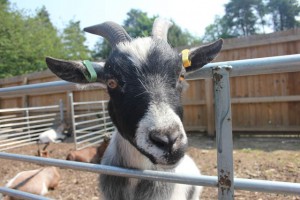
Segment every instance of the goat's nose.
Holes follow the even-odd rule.
[[[168,133],[163,133],[159,131],[151,131],[149,135],[149,137],[153,144],[155,144],[157,147],[165,149],[172,150],[172,149],[174,145],[178,140],[178,139],[182,138],[182,134],[177,132],[173,133],[167,132]]]

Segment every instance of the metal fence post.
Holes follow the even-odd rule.
[[[30,125],[29,111],[27,107],[25,113],[26,114],[26,118],[27,128],[28,134],[30,137],[31,138],[30,128],[31,130]]]
[[[74,140],[75,148],[76,151],[77,149],[77,137],[76,132],[75,119],[74,114],[75,116],[74,106],[73,95],[72,91],[70,94],[69,92],[69,102],[71,103],[69,103],[71,110],[71,118],[72,128]]]
[[[100,101],[103,103],[101,103],[102,107],[103,117],[102,115],[103,119],[104,126],[105,134],[107,130],[106,121],[106,116],[105,112],[106,112],[105,108],[105,104],[104,101]]]
[[[61,98],[59,102],[60,116],[60,120],[61,122],[64,121],[64,106],[63,101]]]
[[[219,66],[213,68],[214,91],[215,97],[215,118],[217,147],[218,177],[218,200],[227,200],[234,199],[233,161],[233,154],[232,129],[231,110],[230,91],[229,76],[229,72],[232,66]]]

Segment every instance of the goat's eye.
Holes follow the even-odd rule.
[[[180,82],[184,81],[185,77],[185,73],[181,72],[179,76],[178,81]]]
[[[184,81],[184,75],[181,74],[178,79],[180,81]]]
[[[106,83],[109,88],[114,89],[118,86],[118,84],[116,80],[114,79],[108,79]]]

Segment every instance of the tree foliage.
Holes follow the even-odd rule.
[[[52,24],[48,12],[45,7],[38,9],[34,15],[29,15],[22,11],[12,8],[8,0],[0,0],[0,78],[8,77],[18,75],[39,71],[46,69],[45,57],[48,56],[58,57],[64,59],[70,58],[70,48],[74,48],[76,53],[79,52],[79,57],[88,58],[88,53],[87,48],[83,46],[84,39],[79,27],[79,23],[75,23],[66,28],[62,36],[59,32]],[[73,26],[77,28],[72,29]],[[78,31],[77,34],[74,32]]]
[[[216,17],[214,23],[206,27],[205,34],[203,41],[211,41],[216,39],[219,37],[226,38],[244,36],[256,34],[265,33],[265,29],[271,29],[274,31],[286,30],[289,29],[299,27],[299,22],[296,20],[300,13],[300,8],[298,0],[231,0],[229,3],[225,4],[225,15],[221,17],[220,16]],[[266,22],[271,21],[271,24]]]
[[[63,35],[62,40],[63,38],[63,43],[67,59],[82,59],[80,60],[89,59],[90,57],[90,53],[88,47],[83,44],[86,40],[84,33],[81,29],[80,26],[80,21],[70,21],[66,28],[63,31]]]
[[[272,18],[272,22],[273,30],[276,31],[280,31],[289,29],[297,27],[299,27],[299,23],[296,19],[296,16],[299,16],[300,11],[300,7],[298,1],[296,0],[269,0],[268,5],[267,3],[268,12],[271,14]]]

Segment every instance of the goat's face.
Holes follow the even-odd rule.
[[[162,36],[154,31],[153,37],[145,38],[138,38],[133,40],[125,33],[121,34],[121,38],[111,38],[103,33],[96,30],[96,34],[105,35],[113,45],[113,50],[104,66],[96,63],[91,63],[97,73],[98,81],[107,85],[109,96],[110,94],[109,112],[112,119],[120,134],[155,164],[165,166],[176,165],[184,155],[187,145],[187,138],[182,124],[183,110],[181,102],[181,94],[184,83],[182,79],[186,71],[183,66],[180,54],[173,50]],[[50,69],[57,75],[65,80],[80,83],[87,83],[84,74],[87,74],[87,69],[83,66],[81,62],[56,60],[48,57],[46,61]],[[222,39],[212,44],[200,47],[190,51],[189,58],[193,64],[186,70],[191,71],[196,70],[213,59],[221,49],[222,43]],[[118,31],[124,31],[119,27],[117,27]],[[160,37],[154,37],[158,34]],[[113,29],[109,26],[109,30]]]
[[[132,41],[119,44],[111,54],[104,67],[108,89],[111,99],[109,105],[109,110],[111,118],[121,134],[125,138],[141,152],[147,156],[153,163],[166,164],[175,164],[184,155],[184,151],[187,145],[187,138],[182,123],[182,111],[181,98],[182,82],[180,78],[185,72],[179,55],[163,40],[154,40],[150,38],[140,38]]]

